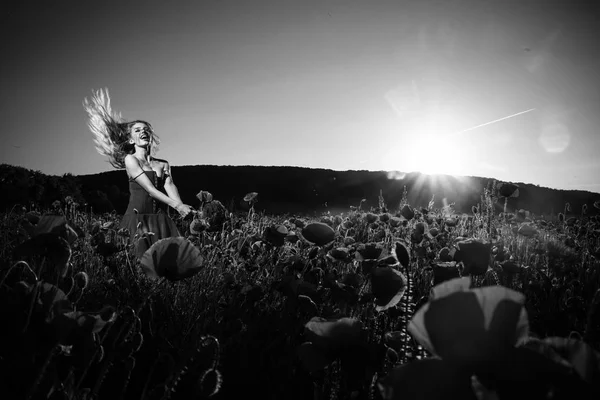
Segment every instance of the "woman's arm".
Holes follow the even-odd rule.
[[[127,171],[131,177],[136,177],[135,181],[146,190],[151,197],[168,205],[176,209],[182,204],[181,200],[172,198],[164,194],[156,188],[149,178],[146,175],[136,159],[133,155],[127,155],[124,160]]]
[[[179,195],[178,190],[172,179],[170,165],[165,160],[163,169],[165,178],[164,186],[165,190],[170,198],[176,201],[182,202]]]

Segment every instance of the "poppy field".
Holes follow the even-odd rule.
[[[451,203],[437,209],[433,200],[425,207],[407,204],[406,193],[399,205],[387,205],[381,192],[378,206],[365,211],[360,204],[343,213],[310,216],[255,213],[258,192],[245,195],[250,211],[231,213],[207,191],[198,192],[199,208],[190,219],[173,218],[184,237],[158,239],[139,261],[134,258],[135,242],[153,237],[139,228],[132,243],[129,232],[119,229],[120,215],[95,213],[67,198],[48,209],[17,206],[0,215],[0,306],[2,313],[0,352],[1,392],[6,399],[219,399],[258,396],[262,399],[499,399],[598,398],[600,391],[600,224],[598,203],[573,211],[568,203],[559,215],[539,216],[524,210],[507,210],[506,201],[516,189],[501,183],[483,191],[479,204],[468,213],[458,213]]]

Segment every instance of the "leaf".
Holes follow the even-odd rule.
[[[159,240],[155,243],[145,252],[140,261],[142,268],[148,277],[155,279],[160,277],[164,277],[171,281],[175,281],[185,279],[194,275],[201,271],[204,267],[204,259],[199,250],[189,241],[182,237],[172,237]]]
[[[396,270],[391,267],[378,267],[373,269],[371,273],[372,287],[372,292],[375,298],[376,310],[379,311],[383,311],[396,305],[401,299],[407,287],[407,282],[406,278],[401,272]]]

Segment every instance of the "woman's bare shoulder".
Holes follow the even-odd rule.
[[[136,157],[132,154],[127,154],[124,158],[124,162],[126,166],[129,165],[138,165],[139,167],[139,163]]]

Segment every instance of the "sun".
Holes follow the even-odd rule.
[[[466,156],[460,143],[449,135],[441,134],[423,134],[413,139],[410,145],[412,149],[407,155],[406,164],[408,169],[430,175],[438,174],[453,175],[462,175],[466,174],[465,167]]]
[[[386,170],[406,172],[418,172],[428,175],[442,175],[465,176],[471,173],[472,163],[475,153],[473,153],[474,147],[462,133],[459,128],[469,125],[458,108],[456,109],[449,105],[444,107],[431,105],[416,111],[411,115],[407,115],[393,123],[388,127],[395,133],[391,135],[388,150],[381,161],[385,164]]]
[[[454,175],[459,176],[468,174],[467,167],[467,155],[465,149],[457,138],[447,134],[435,133],[424,133],[404,139],[401,144],[396,145],[390,148],[383,161],[387,170],[395,170],[405,172],[419,172],[429,175]]]

